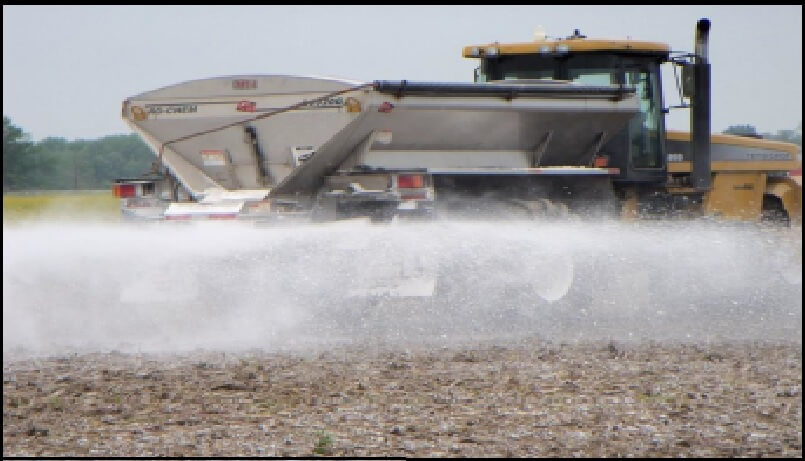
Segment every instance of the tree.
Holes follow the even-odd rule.
[[[764,135],[765,138],[780,141],[796,144],[802,146],[802,122],[800,121],[796,128],[792,130],[778,130],[776,134],[766,133]]]
[[[107,136],[96,140],[80,140],[71,141],[58,137],[48,137],[37,143],[32,142],[29,135],[12,123],[9,117],[4,116],[3,159],[3,181],[4,191],[13,190],[38,189],[56,190],[63,189],[108,189],[114,180],[121,177],[135,177],[147,172],[154,159],[154,155],[148,146],[135,134]]]
[[[748,124],[742,125],[732,125],[722,132],[726,134],[749,136],[766,139],[786,142],[796,144],[802,146],[802,124],[801,120],[794,130],[788,129],[777,130],[777,133],[766,133],[760,134],[753,125]]]
[[[745,124],[747,125],[734,125],[730,126],[722,132],[725,134],[738,135],[747,136],[760,137],[754,125]]]
[[[12,124],[10,118],[4,115],[3,120],[4,125],[3,134],[3,191],[21,189],[29,182],[35,169],[35,159],[33,155],[35,148],[34,144],[30,140],[30,136],[20,128]]]

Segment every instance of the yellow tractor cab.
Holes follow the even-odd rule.
[[[607,166],[619,169],[619,174],[613,178],[613,186],[620,197],[634,203],[651,201],[655,212],[662,214],[675,211],[701,213],[729,218],[761,220],[774,215],[784,222],[801,221],[801,148],[793,144],[710,133],[710,74],[707,43],[710,22],[702,19],[697,25],[694,53],[675,52],[665,43],[631,40],[589,39],[577,30],[567,38],[548,38],[541,34],[531,43],[493,43],[467,46],[462,49],[462,57],[480,60],[473,77],[476,82],[545,81],[563,80],[584,84],[635,88],[641,110],[621,131],[599,148],[596,158],[606,158]],[[690,102],[675,107],[690,107],[691,132],[666,132],[664,116],[668,111],[663,101],[661,66],[666,63],[681,67],[681,96]]]

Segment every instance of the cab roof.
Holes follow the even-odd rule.
[[[574,35],[563,39],[539,39],[531,42],[513,43],[493,43],[482,45],[474,45],[463,47],[462,56],[469,58],[479,58],[487,56],[494,56],[495,51],[489,54],[488,50],[496,50],[497,54],[502,55],[570,53],[579,52],[626,52],[664,56],[668,56],[671,50],[670,46],[664,43],[632,40],[612,39],[589,39],[575,31]]]

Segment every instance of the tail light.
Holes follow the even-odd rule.
[[[398,175],[397,187],[401,189],[405,189],[420,188],[424,187],[424,175]]]
[[[119,198],[127,198],[136,196],[136,185],[132,184],[113,184],[113,195]]]

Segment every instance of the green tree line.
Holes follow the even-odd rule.
[[[155,158],[149,147],[135,134],[106,136],[95,140],[81,140],[69,141],[63,138],[53,137],[46,138],[38,142],[31,141],[30,136],[21,128],[13,124],[9,117],[4,116],[3,145],[3,191],[10,191],[40,189],[49,190],[87,189],[108,189],[116,178],[140,176],[148,170]]]
[[[779,130],[775,133],[758,133],[756,127],[748,124],[742,125],[732,125],[722,132],[725,134],[729,134],[747,136],[772,140],[787,142],[802,146],[802,122],[800,122],[795,129],[791,130],[789,129]]]

